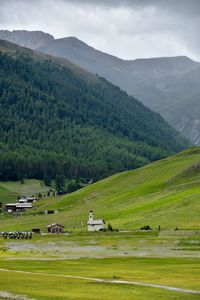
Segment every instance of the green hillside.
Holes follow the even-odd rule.
[[[34,195],[37,196],[39,192],[40,193],[44,193],[46,194],[49,189],[49,187],[45,186],[43,182],[35,179],[28,179],[24,180],[23,184],[19,181],[13,182],[15,181],[4,181],[6,182],[1,181],[0,184],[0,202],[5,203],[11,202],[15,202],[18,196],[30,196]]]
[[[188,142],[184,139],[158,115],[147,108],[138,101],[105,80],[83,71],[64,60],[46,56],[4,41],[0,41],[0,180],[19,180],[23,178],[32,178],[43,179],[47,174],[52,179],[61,174],[68,178],[90,178],[99,179],[121,171],[136,168],[155,160],[177,153],[188,146]]]
[[[52,222],[58,222],[64,224],[68,230],[75,229],[80,230],[80,225],[83,220],[86,224],[89,210],[93,209],[96,217],[105,219],[107,224],[111,223],[114,228],[125,229],[134,229],[139,228],[144,225],[149,225],[153,228],[157,229],[159,225],[163,228],[174,228],[193,229],[200,228],[200,219],[199,215],[200,205],[200,148],[195,148],[183,152],[177,155],[151,164],[136,170],[120,173],[98,182],[67,196],[56,197],[55,199],[43,200],[37,203],[35,208],[25,216],[16,218],[2,219],[0,230],[7,229],[30,229],[35,226],[40,227],[44,230],[46,225]],[[42,215],[42,211],[47,208],[58,209],[59,213],[52,215]]]

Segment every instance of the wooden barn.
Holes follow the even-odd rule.
[[[47,229],[48,233],[64,233],[64,226],[56,223],[55,224],[51,224],[47,226]]]

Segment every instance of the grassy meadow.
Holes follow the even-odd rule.
[[[1,290],[22,294],[35,299],[95,299],[105,299],[109,300],[114,299],[140,299],[144,300],[149,299],[155,300],[159,299],[199,299],[200,295],[187,294],[159,289],[150,287],[125,285],[118,285],[107,283],[100,283],[91,281],[65,277],[65,275],[79,275],[101,278],[106,278],[111,279],[115,278],[146,282],[155,282],[161,284],[186,287],[192,287],[197,288],[198,284],[200,267],[194,259],[188,262],[182,260],[174,259],[163,260],[159,259],[146,259],[131,258],[127,259],[109,259],[97,260],[59,261],[55,262],[43,261],[17,261],[1,262],[2,266],[11,271],[0,271],[0,282]],[[194,279],[194,284],[188,283],[188,279],[192,274]],[[23,273],[13,272],[13,270],[20,270],[31,273]]]
[[[0,183],[0,200],[2,203],[15,202],[18,196],[33,196],[31,195],[37,196],[39,192],[40,193],[46,193],[49,189],[49,187],[45,186],[42,181],[34,179],[25,179],[23,183],[19,181],[14,182],[12,181],[7,181],[3,182],[2,180]]]
[[[152,300],[163,299],[200,299],[200,294],[196,294],[165,290],[157,287],[112,283],[113,280],[153,284],[195,291],[200,292],[200,231],[182,231],[178,233],[164,232],[143,232],[77,233],[73,232],[68,235],[34,235],[33,240],[5,240],[0,237],[0,291],[13,293],[19,295],[24,295],[33,299],[106,299],[110,300],[115,299],[148,299]],[[92,279],[106,280],[108,282],[97,282]]]
[[[57,300],[65,299],[70,300],[74,299],[85,300],[98,300],[102,299],[109,300],[116,299],[127,300],[131,299],[136,300],[158,300],[162,299],[191,300],[195,300],[199,299],[199,295],[191,295],[147,287],[124,285],[117,285],[106,283],[99,283],[86,281],[78,279],[59,277],[55,275],[46,274],[45,276],[37,274],[27,274],[8,272],[0,272],[0,281],[1,287],[7,291],[17,293],[17,295],[26,295],[32,298],[25,298],[28,299]],[[23,299],[21,298],[12,298],[15,299]]]
[[[86,230],[86,222],[88,218],[89,209],[93,209],[96,218],[101,218],[105,219],[106,223],[111,223],[114,228],[123,229],[137,229],[145,225],[150,225],[153,229],[157,229],[159,225],[164,229],[172,228],[193,229],[200,228],[200,220],[199,216],[200,204],[200,174],[199,170],[200,154],[200,148],[194,148],[183,152],[175,156],[156,162],[135,170],[121,173],[115,175],[98,182],[71,194],[42,200],[35,204],[34,209],[16,218],[9,218],[6,216],[1,216],[0,230],[29,230],[33,227],[39,227],[45,231],[46,226],[51,223],[58,222],[64,225],[66,230],[81,230],[81,222],[84,223],[84,230]],[[42,213],[45,209],[54,209],[58,210],[58,214],[44,216]]]

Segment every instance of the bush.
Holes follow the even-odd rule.
[[[142,227],[141,226],[140,230],[152,230],[152,228],[148,225],[146,225]]]
[[[68,193],[71,193],[81,188],[80,184],[75,180],[72,180],[69,184],[67,190]]]
[[[109,231],[113,231],[113,228],[111,224],[109,222],[108,227],[108,229]]]

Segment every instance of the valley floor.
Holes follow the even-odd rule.
[[[6,299],[84,299],[107,300],[118,299],[122,300],[135,299],[149,300],[166,299],[200,299],[200,231],[196,230],[182,231],[167,230],[159,232],[143,232],[139,231],[131,232],[81,233],[70,233],[66,235],[34,235],[33,240],[11,240],[0,238],[0,299]]]

